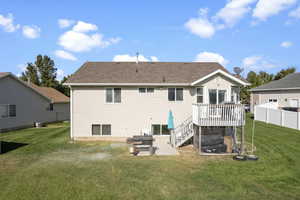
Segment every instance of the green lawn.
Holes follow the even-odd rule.
[[[256,138],[257,154],[261,159],[257,162],[242,162],[234,161],[229,157],[201,157],[193,153],[172,157],[132,157],[127,154],[127,147],[117,144],[111,144],[107,142],[89,143],[69,143],[69,129],[68,124],[59,124],[39,129],[29,129],[1,134],[1,141],[22,143],[26,145],[4,154],[0,155],[0,199],[6,200],[13,199],[41,199],[45,200],[66,199],[144,199],[218,199],[222,200],[237,199],[300,199],[300,131],[275,126],[262,123],[256,123]],[[248,117],[246,130],[248,140],[250,136],[252,123]]]

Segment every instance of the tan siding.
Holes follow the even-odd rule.
[[[192,115],[192,103],[196,103],[195,88],[189,87],[184,87],[184,100],[176,102],[168,102],[168,87],[155,87],[154,93],[139,93],[138,87],[122,87],[122,103],[114,104],[105,103],[106,87],[72,87],[73,91],[73,96],[72,101],[73,106],[72,125],[73,137],[91,137],[91,126],[93,123],[98,124],[112,124],[112,136],[119,137],[126,137],[137,134],[140,134],[143,129],[147,129],[151,130],[151,124],[167,124],[168,114],[169,110],[173,111],[175,127]],[[218,88],[228,90],[228,101],[230,97],[229,92],[233,83],[223,78],[218,78],[218,76],[203,83],[203,87],[214,89]],[[204,96],[207,96],[206,91]]]

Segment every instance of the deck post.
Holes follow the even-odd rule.
[[[203,127],[199,126],[198,127],[199,131],[198,129],[199,135],[199,140],[198,138],[199,144],[198,143],[199,148],[199,154],[200,156],[202,152],[201,151],[201,136],[202,128]]]
[[[244,147],[245,149],[244,144],[245,140],[244,131],[244,126],[242,126],[241,135],[241,153],[243,156],[244,152]]]

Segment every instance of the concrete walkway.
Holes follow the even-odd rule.
[[[161,155],[179,155],[179,153],[176,148],[174,148],[170,145],[169,136],[154,136],[155,141],[153,143],[153,147],[157,148],[156,149],[155,154],[160,156]]]

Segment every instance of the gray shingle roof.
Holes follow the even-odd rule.
[[[183,84],[191,83],[217,70],[222,70],[225,72],[229,73],[224,67],[217,63],[211,62],[191,62],[187,63],[183,62],[141,62],[137,63],[133,62],[87,62],[69,78],[66,83],[68,84],[77,83],[131,83],[136,84],[142,83],[146,84],[157,83],[178,83]]]
[[[280,90],[285,89],[283,90],[292,89],[300,89],[300,74],[299,72],[297,73],[290,74],[283,78],[279,80],[273,81],[263,85],[257,87],[250,90],[251,91],[261,91],[276,90]]]

